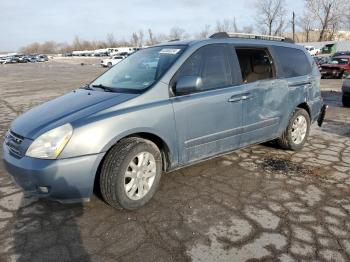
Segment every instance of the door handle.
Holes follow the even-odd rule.
[[[253,95],[243,95],[242,98],[242,100],[247,100],[253,97],[251,96]]]
[[[227,101],[230,102],[236,102],[244,100],[247,100],[253,97],[252,96],[251,94],[245,94],[243,95],[234,95]]]

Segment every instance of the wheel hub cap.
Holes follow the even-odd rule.
[[[153,185],[156,173],[156,165],[154,156],[148,152],[141,152],[133,158],[129,164],[125,173],[124,184],[125,191],[128,197],[133,200],[137,200],[143,198],[149,191]]]
[[[294,144],[301,144],[304,140],[306,135],[307,129],[307,122],[304,116],[300,115],[294,121],[292,127],[291,135],[293,140]]]

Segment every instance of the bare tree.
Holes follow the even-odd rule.
[[[163,33],[158,33],[154,38],[156,43],[160,43],[161,42],[167,41],[169,40],[169,36],[167,34]]]
[[[285,9],[286,4],[285,0],[256,0],[255,6],[257,14],[257,24],[260,28],[263,33],[270,35],[281,35],[286,27],[285,19],[286,11],[286,7]]]
[[[40,44],[36,42],[34,43],[33,43],[21,48],[20,51],[22,53],[28,54],[32,54],[39,53],[40,51]]]
[[[301,28],[305,35],[305,41],[308,42],[310,41],[310,32],[313,31],[314,27],[314,20],[307,12],[303,12],[305,13],[298,19],[297,18],[297,23],[300,28]]]
[[[144,33],[143,30],[139,30],[138,34],[138,38],[139,42],[138,40],[138,46],[141,47],[143,46],[144,37]]]
[[[210,33],[210,25],[208,24],[207,23],[204,27],[197,35],[198,38],[208,38]]]
[[[137,33],[133,32],[132,35],[131,40],[131,44],[132,42],[133,46],[137,46],[139,42],[139,38]]]
[[[155,43],[155,41],[153,33],[151,29],[148,29],[148,31],[149,39],[147,44],[150,45],[154,45]]]
[[[240,29],[236,21],[236,19],[234,16],[233,23],[233,28],[234,32],[241,33],[251,33],[253,32],[253,28],[250,24],[250,26],[244,26],[241,30],[241,27]]]
[[[187,35],[184,29],[179,27],[174,27],[170,29],[170,33],[169,36],[170,40],[179,39],[183,39],[187,38]]]
[[[48,41],[44,42],[41,46],[40,51],[42,53],[51,54],[56,53],[57,46],[58,44],[56,42],[52,41]]]
[[[305,0],[305,7],[307,11],[307,15],[316,21],[316,25],[320,31],[319,37],[318,41],[322,41],[333,37],[334,34],[341,26],[344,23],[348,9],[347,8],[349,4],[348,0]]]
[[[106,40],[107,44],[109,47],[113,47],[116,46],[116,41],[114,36],[113,33],[109,33],[108,35],[107,33],[107,37]]]
[[[235,20],[225,19],[221,21],[216,21],[216,25],[215,30],[217,32],[231,32],[235,30]]]
[[[249,34],[253,33],[254,29],[253,26],[244,26],[242,30],[241,31],[241,32],[246,33],[251,33]]]
[[[234,32],[240,32],[240,30],[239,30],[236,22],[236,18],[234,16],[233,23],[233,28]]]
[[[146,41],[146,45],[150,46],[160,43],[160,42],[168,40],[168,36],[167,36],[164,34],[154,34],[152,30],[150,29],[148,29],[148,40]]]
[[[74,50],[83,50],[82,47],[82,45],[79,37],[77,36],[76,35],[73,41],[72,46]]]

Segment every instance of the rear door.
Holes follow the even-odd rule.
[[[285,122],[289,120],[290,116],[294,110],[296,106],[304,102],[308,103],[316,98],[316,99],[320,99],[320,91],[318,87],[320,83],[320,76],[315,67],[314,73],[313,74],[312,65],[313,60],[308,59],[309,55],[306,55],[301,49],[278,46],[273,46],[273,53],[276,58],[276,62],[278,65],[278,72],[279,78],[286,82],[288,89],[288,102],[285,106],[289,113],[286,117]]]
[[[288,98],[288,87],[285,81],[277,80],[275,66],[268,47],[250,46],[252,47],[235,47],[236,50],[242,74],[243,86],[246,93],[246,98],[243,102],[243,132],[241,138],[241,146],[247,145],[271,139],[278,135],[282,119],[286,112],[285,104]]]
[[[238,72],[232,67],[238,63],[233,63],[233,54],[225,44],[215,44],[202,47],[193,53],[189,59],[187,59],[173,79],[171,85],[176,87],[176,79],[182,76],[198,76],[202,77],[203,85],[203,89],[199,92],[176,96],[171,98],[173,106],[176,125],[176,130],[178,142],[180,164],[183,164],[212,156],[239,147],[242,121],[242,104],[241,99],[243,91],[241,86],[237,86],[238,79],[231,72]]]

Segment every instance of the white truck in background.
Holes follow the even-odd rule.
[[[308,51],[309,52],[311,56],[313,56],[317,55],[321,53],[321,50],[317,48],[316,48],[313,46],[304,46]]]
[[[111,67],[120,62],[125,58],[124,56],[116,55],[117,56],[113,56],[109,58],[105,59],[101,61],[101,66],[104,67]]]
[[[111,56],[116,55],[126,54],[130,54],[138,50],[140,48],[130,47],[120,47],[116,48],[109,48],[110,54]]]

